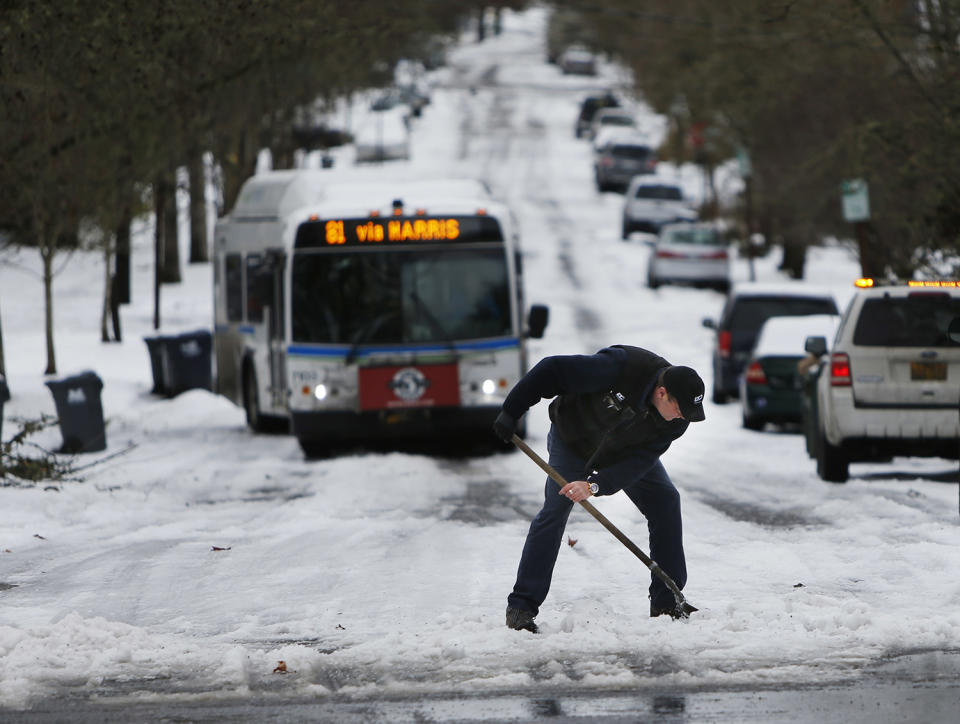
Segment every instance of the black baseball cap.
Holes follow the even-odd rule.
[[[671,366],[664,371],[662,378],[662,383],[668,393],[678,401],[680,411],[684,419],[691,422],[702,421],[706,418],[702,405],[705,389],[704,383],[696,371],[689,367],[683,366]]]

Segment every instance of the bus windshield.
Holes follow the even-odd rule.
[[[385,253],[350,252],[326,253],[301,252],[294,255],[292,273],[292,341],[302,343],[363,344],[441,343],[511,335],[511,325],[507,263],[502,249],[404,249]]]

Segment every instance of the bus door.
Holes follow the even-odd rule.
[[[282,250],[270,249],[258,261],[255,286],[258,297],[262,306],[262,320],[264,324],[266,350],[269,367],[269,406],[272,410],[285,409],[287,401],[285,374],[284,313],[284,283],[285,255]]]

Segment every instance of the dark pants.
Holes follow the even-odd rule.
[[[613,480],[600,469],[599,474],[604,494],[622,489],[648,520],[650,555],[682,590],[687,578],[683,548],[680,497],[661,463],[657,461],[643,477],[624,476]],[[565,526],[574,502],[559,494],[560,486],[549,477],[546,482],[544,505],[531,524],[523,550],[513,591],[508,598],[508,605],[537,614],[548,593]],[[585,479],[585,461],[570,451],[559,439],[551,428],[548,438],[549,462],[568,482]],[[660,579],[652,575],[649,593],[652,604],[659,608],[671,608],[676,604],[673,594]],[[621,554],[633,555],[624,549]]]

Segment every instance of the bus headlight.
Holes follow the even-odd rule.
[[[485,379],[482,383],[481,388],[483,393],[487,395],[491,395],[495,392],[496,388],[496,384],[494,380],[490,379]]]
[[[317,400],[323,400],[328,396],[328,391],[326,385],[321,383],[317,385],[314,389],[314,395]]]

